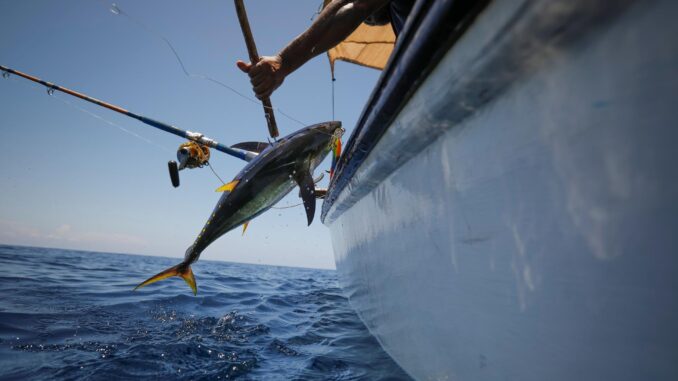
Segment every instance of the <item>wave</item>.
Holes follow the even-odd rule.
[[[130,378],[215,379],[219,378],[301,380],[317,379],[362,380],[408,379],[407,375],[386,355],[350,307],[337,282],[336,273],[332,271],[198,261],[194,268],[199,284],[199,295],[193,296],[182,280],[160,282],[135,292],[131,289],[150,273],[174,263],[171,259],[0,245],[0,266],[6,270],[0,276],[0,292],[11,297],[0,299],[0,378],[41,380],[54,379],[125,379]]]

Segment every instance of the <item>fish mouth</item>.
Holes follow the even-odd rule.
[[[341,122],[338,122],[338,124],[335,128],[333,133],[335,137],[336,138],[341,139],[341,138],[346,131],[345,129],[341,127]]]
[[[333,129],[341,128],[342,124],[342,122],[340,121],[332,121],[328,122],[328,124],[332,130]]]
[[[342,127],[341,128],[342,124],[340,121],[331,121],[323,123],[322,123],[318,126],[320,130],[324,130],[322,131],[334,135],[339,134],[338,137],[342,137],[341,136],[345,131]]]
[[[342,126],[341,122],[337,121],[328,122],[327,131],[332,135],[329,142],[330,149],[334,150],[334,147],[338,144],[340,145],[341,139],[346,130],[340,126]]]

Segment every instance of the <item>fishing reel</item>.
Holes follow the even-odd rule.
[[[186,169],[200,168],[208,164],[210,156],[210,151],[208,147],[192,141],[187,141],[179,146],[177,153],[177,161],[172,160],[168,162],[169,173],[172,184],[176,189],[180,184],[179,171]]]

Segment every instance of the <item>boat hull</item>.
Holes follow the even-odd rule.
[[[571,22],[559,7],[588,7],[587,2],[495,2],[491,3],[418,88],[326,210],[324,222],[330,228],[337,267],[351,303],[387,352],[413,377],[424,380],[527,380],[678,379],[678,169],[678,110],[675,105],[678,83],[677,3],[669,1],[622,3],[613,17],[599,9],[570,9],[573,18],[592,17],[584,30],[565,32],[543,39],[535,30],[547,15],[563,18],[545,23]],[[520,46],[527,47],[514,58],[505,55]],[[484,98],[475,95],[485,87]]]

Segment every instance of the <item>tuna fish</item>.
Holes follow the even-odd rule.
[[[237,144],[232,147],[254,152],[256,156],[250,161],[232,181],[216,190],[224,193],[192,245],[186,250],[184,260],[177,265],[157,274],[138,285],[135,290],[160,280],[175,276],[181,277],[191,288],[194,294],[197,294],[197,285],[190,265],[197,261],[204,250],[219,237],[241,225],[246,229],[248,222],[269,209],[297,186],[306,212],[308,225],[312,223],[315,213],[316,193],[312,173],[332,149],[339,147],[339,140],[343,131],[340,122],[327,122],[310,126],[297,131],[272,144],[267,143],[251,142]]]

